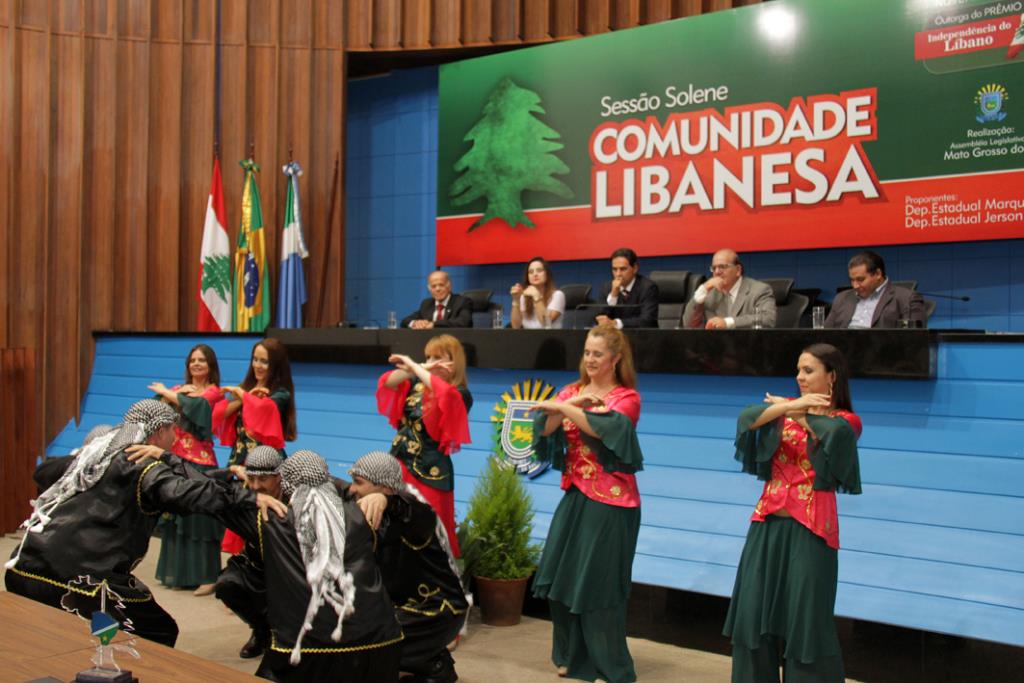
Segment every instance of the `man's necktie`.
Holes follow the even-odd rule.
[[[442,321],[444,314],[444,308],[443,304],[439,302],[438,304],[437,302],[435,321]]]

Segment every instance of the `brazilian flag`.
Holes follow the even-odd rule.
[[[255,175],[259,168],[251,158],[239,162],[244,170],[241,225],[238,237],[235,259],[235,275],[232,288],[233,308],[234,312],[232,330],[242,332],[263,332],[270,323],[270,285],[267,269],[264,225],[260,197]]]

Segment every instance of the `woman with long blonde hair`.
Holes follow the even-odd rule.
[[[468,412],[472,405],[472,397],[468,388],[465,353],[460,342],[452,335],[445,334],[431,338],[424,349],[425,361],[421,364],[403,354],[392,354],[387,361],[396,367],[380,376],[377,393],[378,411],[388,419],[397,432],[390,451],[400,462],[405,481],[416,486],[444,524],[455,557],[460,554],[455,532],[454,499],[454,471],[450,457],[460,449],[461,445],[470,442]]]
[[[634,473],[642,468],[642,457],[635,429],[641,409],[630,342],[623,332],[610,323],[593,328],[587,336],[580,364],[580,379],[561,390],[555,399],[538,403],[533,409],[539,412],[534,425],[536,456],[562,471],[561,487],[565,493],[555,512],[534,581],[534,594],[549,601],[553,627],[552,659],[560,676],[614,683],[628,683],[637,679],[626,641],[625,628],[633,559],[640,525],[640,497]]]

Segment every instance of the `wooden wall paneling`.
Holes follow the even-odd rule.
[[[309,296],[305,312],[306,324],[313,325],[322,299],[324,314],[323,325],[331,326],[344,317],[344,259],[345,251],[343,174],[339,177],[335,212],[328,225],[328,215],[333,189],[331,183],[334,173],[335,159],[339,156],[344,164],[344,108],[346,67],[344,51],[338,50],[315,50],[312,56],[312,81],[316,84],[311,93],[310,135],[313,142],[305,177],[307,182],[303,199],[307,208],[304,217],[308,219],[306,236],[311,254],[306,269]],[[326,272],[322,269],[329,232],[332,233]]]
[[[460,0],[432,0],[431,43],[434,48],[445,48],[456,47],[460,45],[462,16]]]
[[[703,13],[703,0],[673,0],[673,16],[677,18],[699,15]]]
[[[0,480],[3,484],[3,495],[0,501],[0,533],[14,532],[31,510],[28,501],[34,496],[35,490],[31,476],[34,469],[35,457],[41,453],[42,442],[39,437],[36,387],[37,365],[33,349],[27,348],[0,348],[0,391],[6,397],[17,397],[17,400],[6,400],[0,403]]]
[[[401,48],[402,28],[401,23],[402,17],[401,0],[374,0],[372,16],[372,46],[374,50],[393,50]]]
[[[113,35],[113,17],[117,15],[113,4],[116,0],[89,0],[84,3],[84,28],[86,35],[95,36],[99,35],[108,36]]]
[[[82,31],[84,8],[81,0],[50,0],[53,4],[52,15],[52,30],[57,33],[77,35]]]
[[[149,112],[147,137],[148,153],[146,219],[147,243],[145,276],[137,280],[146,290],[146,329],[160,331],[174,331],[178,329],[180,299],[187,288],[180,280],[181,216],[181,172],[183,137],[182,130],[182,60],[183,16],[180,2],[162,2],[152,4],[152,22],[154,37],[150,44],[150,67],[148,85]]]
[[[281,35],[280,46],[288,48],[302,48],[307,49],[312,45],[313,37],[312,23],[313,19],[312,0],[285,0],[280,3],[281,17]],[[295,94],[301,96],[300,92]]]
[[[549,31],[550,19],[550,7],[549,0],[523,0],[522,13],[522,39],[527,42],[536,42],[548,40],[552,37]]]
[[[117,14],[118,36],[124,38],[148,39],[150,35],[151,5],[150,0],[118,0]]]
[[[551,0],[551,10],[550,33],[553,38],[560,39],[577,37],[581,35],[579,21],[579,0]]]
[[[248,100],[251,95],[248,76],[249,51],[246,46],[247,6],[244,0],[226,0],[222,6],[222,36],[221,129],[222,169],[230,246],[233,261],[241,213],[240,208],[243,174],[239,162],[247,157],[249,150]]]
[[[45,237],[48,245],[46,266],[40,277],[45,303],[43,333],[43,343],[38,346],[45,379],[42,395],[55,409],[46,413],[45,433],[56,433],[67,420],[67,415],[78,415],[79,370],[77,353],[69,353],[67,340],[77,340],[81,277],[82,179],[84,85],[83,78],[84,42],[80,34],[51,35],[52,64],[50,107],[52,112],[50,156],[48,225]]]
[[[733,8],[735,3],[731,0],[705,0],[704,7],[704,13],[709,13]]]
[[[50,58],[47,32],[19,29],[16,33],[15,107],[14,157],[15,189],[12,198],[12,216],[16,219],[17,231],[9,245],[8,282],[18,294],[18,302],[10,311],[8,345],[37,348],[43,336],[42,312],[45,306],[42,278],[46,263],[45,255],[47,227],[50,132]]]
[[[348,7],[356,3],[323,2],[318,0],[312,6],[314,17],[313,23],[314,37],[313,44],[315,48],[343,49],[345,45],[348,16],[347,18]]]
[[[0,270],[0,345],[0,349],[8,345],[10,305],[9,294],[12,290],[9,245],[13,239],[13,211],[15,179],[14,175],[16,146],[15,127],[16,96],[15,83],[17,82],[14,55],[15,39],[15,25],[12,19],[12,0],[0,0]]]
[[[268,277],[271,290],[271,301],[275,302],[278,249],[275,229],[278,219],[278,167],[282,164],[278,151],[278,73],[277,47],[249,46],[249,67],[251,95],[249,99],[251,122],[250,138],[255,142],[255,160],[260,169],[256,176],[261,198]]]
[[[213,44],[216,28],[216,3],[208,0],[187,0],[183,4],[183,34],[185,43],[199,42]]]
[[[37,0],[20,0],[15,2],[15,6],[18,10],[16,24],[21,28],[31,28],[39,30],[46,30],[49,25],[49,2]]]
[[[114,243],[114,328],[121,330],[148,331],[146,314],[147,290],[144,276],[140,272],[149,262],[148,198],[150,93],[149,84],[151,75],[149,42],[137,39],[119,39],[117,43],[117,118],[115,140],[116,159],[115,196],[117,211]]]
[[[215,55],[212,34],[209,41],[202,41],[202,33],[193,33],[193,41],[183,45],[181,127],[182,134],[180,232],[182,236],[179,259],[181,296],[179,300],[178,328],[182,330],[196,330],[198,310],[197,302],[200,252],[207,203],[212,175]],[[190,22],[186,19],[186,41],[189,40]]]
[[[151,0],[150,13],[151,39],[157,41],[180,42],[183,32],[183,25],[184,3],[180,0]]]
[[[672,0],[643,0],[640,4],[640,23],[646,25],[665,21],[672,18]]]
[[[521,0],[495,0],[493,4],[492,23],[492,38],[495,43],[502,43],[506,44],[522,42],[522,5]]]
[[[402,7],[401,28],[402,32],[401,45],[403,49],[426,49],[430,48],[431,24],[431,9],[429,0],[403,0]]]
[[[613,29],[618,30],[634,27],[640,25],[640,8],[641,0],[612,0],[612,8],[611,25]]]
[[[461,43],[466,46],[491,44],[492,39],[492,3],[487,0],[462,0],[462,24]]]
[[[349,0],[346,4],[346,34],[345,43],[350,50],[372,50],[373,30],[373,0]]]
[[[594,35],[610,31],[610,0],[581,0],[579,24],[581,30],[584,35]]]

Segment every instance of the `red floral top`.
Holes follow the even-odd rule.
[[[605,471],[592,450],[582,439],[579,427],[573,421],[563,418],[562,425],[566,439],[566,460],[562,475],[561,488],[566,491],[573,485],[586,496],[595,501],[615,506],[631,508],[640,506],[640,496],[635,475],[630,473]],[[587,412],[605,412],[614,411],[627,416],[635,428],[639,418],[641,403],[640,394],[633,389],[618,386],[604,397],[604,405],[585,408]],[[558,402],[567,400],[579,393],[579,388],[575,383],[562,390],[557,397]]]
[[[825,540],[829,547],[839,549],[839,532],[835,491],[813,490],[815,474],[807,453],[807,430],[799,423],[789,418],[783,418],[784,422],[779,446],[772,458],[772,477],[765,484],[762,495],[756,505],[750,521],[761,522],[768,516],[783,508],[798,522]],[[858,437],[863,429],[859,416],[851,412],[838,410],[831,413],[831,417],[842,417],[849,423]]]
[[[207,466],[217,466],[217,460],[212,439],[203,439],[176,424],[175,429],[176,438],[171,448],[171,452],[188,461],[197,464]],[[217,403],[223,400],[223,391],[215,385],[210,385],[203,393],[201,398],[206,400],[212,409]],[[177,385],[170,390],[177,392],[181,385]]]

